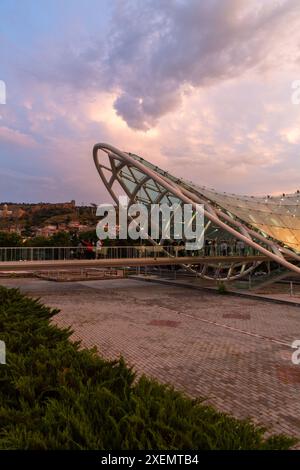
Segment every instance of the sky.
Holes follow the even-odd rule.
[[[292,83],[300,79],[300,0],[42,0],[0,0],[0,81],[6,85],[6,104],[0,104],[0,201],[25,202],[55,202],[75,199],[77,203],[105,202],[109,199],[96,171],[92,158],[92,147],[97,142],[107,142],[125,151],[138,154],[178,176],[218,190],[241,194],[261,195],[293,192],[300,188],[300,105],[292,102]]]

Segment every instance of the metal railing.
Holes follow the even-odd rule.
[[[241,257],[253,255],[259,255],[260,253],[252,248],[238,249],[234,246],[228,246],[226,250],[220,246],[204,246],[201,250],[193,251],[186,251],[184,246],[176,246],[170,245],[164,246],[160,245],[154,246],[137,245],[135,246],[104,246],[100,248],[94,247],[92,249],[84,246],[58,247],[0,247],[0,262],[31,261],[47,261],[85,259],[106,259],[141,258],[153,258],[170,256],[179,258],[183,256],[237,256]]]

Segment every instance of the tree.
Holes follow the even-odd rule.
[[[88,231],[82,232],[79,234],[79,240],[89,240],[93,242],[97,242],[98,238],[96,232],[96,230],[92,230]]]
[[[49,246],[49,238],[47,238],[43,236],[37,236],[35,237],[27,240],[26,245],[26,246],[37,247],[44,247]]]
[[[16,233],[2,232],[0,232],[0,246],[3,247],[13,247],[22,246],[22,239],[20,235]]]
[[[72,244],[70,233],[62,231],[56,233],[51,236],[49,242],[51,246],[71,246]]]

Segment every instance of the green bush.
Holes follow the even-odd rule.
[[[222,295],[224,295],[228,294],[228,291],[226,286],[224,282],[220,282],[219,284],[218,282],[217,288],[217,292]]]
[[[38,301],[24,296],[17,290],[0,288],[0,339],[6,341],[7,355],[7,365],[0,365],[0,449],[169,449],[288,449],[295,441],[283,436],[275,436],[264,439],[264,429],[256,427],[249,421],[239,421],[200,402],[189,398],[171,388],[144,377],[137,380],[133,370],[126,365],[122,359],[109,362],[98,356],[96,350],[79,349],[79,343],[70,342],[71,330],[58,328],[48,321],[58,312],[43,305]]]
[[[0,247],[15,247],[22,246],[22,239],[20,235],[16,233],[7,233],[9,232],[0,231]]]

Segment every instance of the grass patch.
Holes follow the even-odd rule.
[[[106,450],[123,449],[155,449],[160,450],[185,449],[287,449],[296,441],[284,436],[275,436],[264,439],[264,428],[256,427],[249,421],[237,420],[197,401],[189,398],[171,388],[144,377],[136,381],[134,371],[126,365],[123,359],[108,361],[98,356],[95,350],[79,349],[79,343],[71,343],[69,329],[60,329],[50,323],[50,319],[58,312],[22,294],[18,290],[0,288],[0,339],[6,341],[7,355],[7,365],[0,365],[0,449],[101,449]]]

